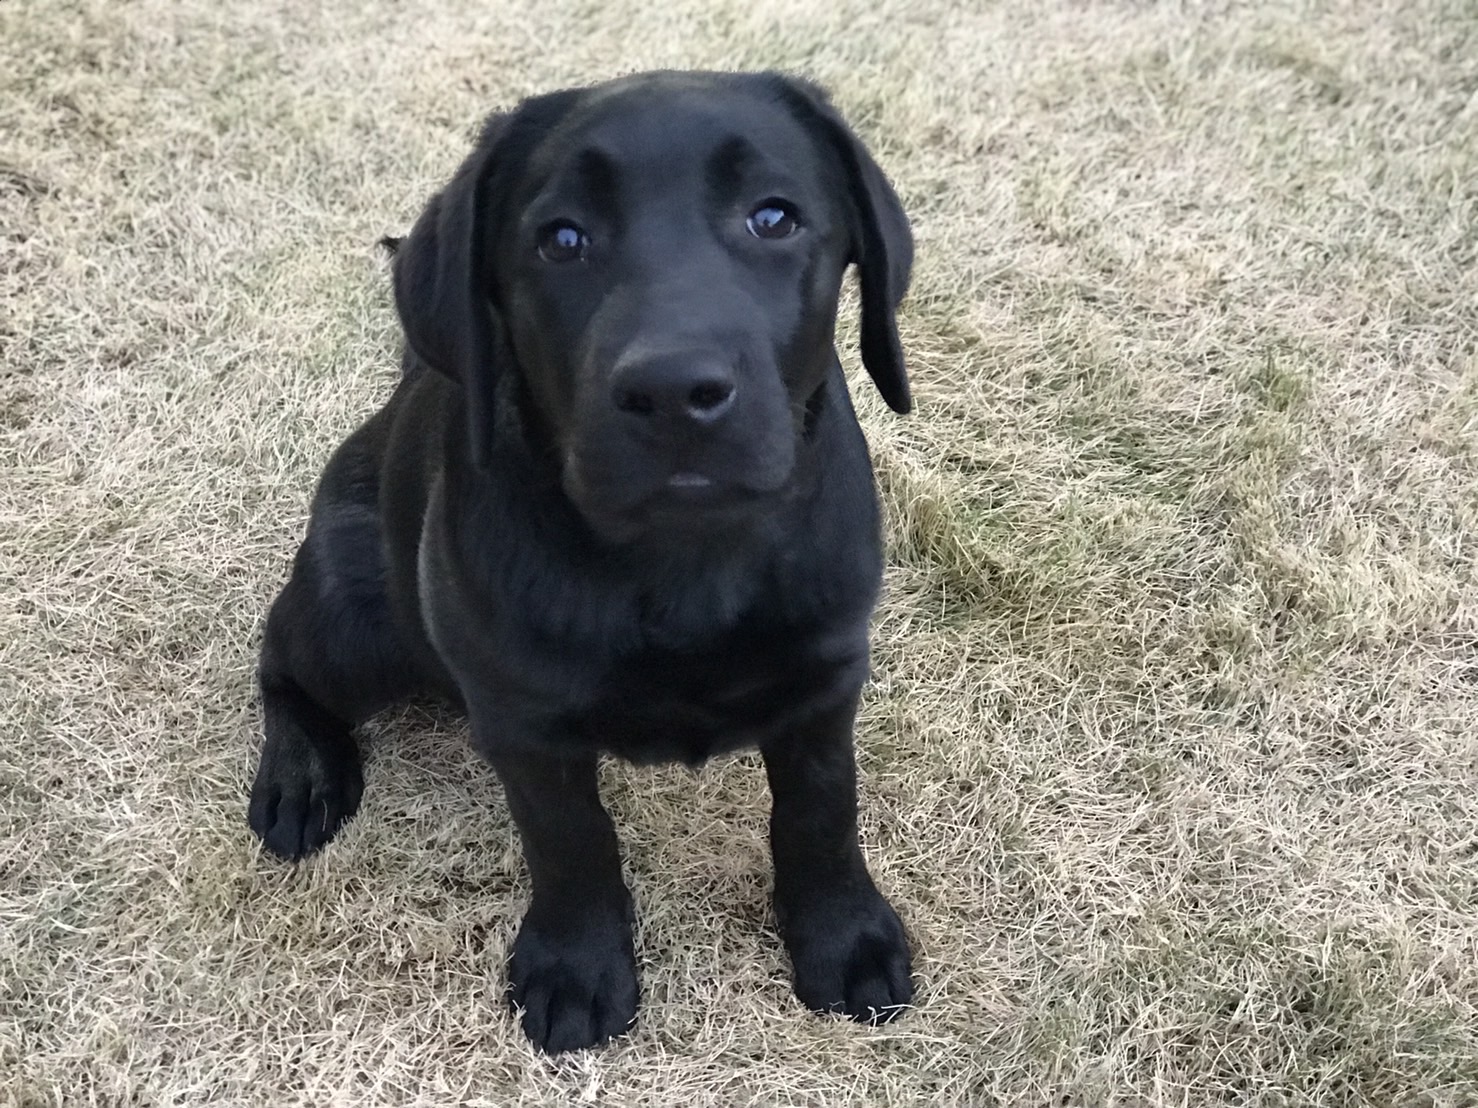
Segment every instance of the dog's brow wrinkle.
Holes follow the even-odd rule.
[[[741,136],[735,135],[727,138],[715,149],[708,162],[710,177],[716,184],[730,181],[755,159],[757,152],[753,144]]]
[[[592,198],[605,200],[613,197],[616,189],[619,169],[615,159],[605,151],[598,148],[591,147],[581,151],[576,160],[576,171],[583,187]]]

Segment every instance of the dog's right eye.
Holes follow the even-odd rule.
[[[800,225],[794,210],[784,200],[772,199],[763,203],[752,212],[746,221],[748,230],[757,238],[766,239],[780,239],[788,237],[796,231]]]
[[[568,221],[557,221],[545,227],[540,235],[538,249],[540,256],[547,262],[567,262],[584,258],[589,245],[589,237],[580,227]]]

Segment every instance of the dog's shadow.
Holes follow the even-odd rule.
[[[624,867],[636,893],[648,892],[642,910],[683,914],[717,912],[753,928],[769,924],[770,857],[767,836],[770,801],[759,754],[751,751],[716,758],[696,770],[679,764],[637,765],[603,757],[600,770],[601,793],[621,839]],[[488,882],[523,899],[528,891],[518,838],[495,772],[471,749],[467,719],[457,707],[426,699],[384,713],[359,728],[366,786],[363,805],[344,832],[349,850],[398,853],[409,850],[426,857],[454,891],[488,892]]]

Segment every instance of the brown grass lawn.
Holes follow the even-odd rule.
[[[443,3],[0,0],[0,1105],[160,1104],[1061,1105],[1473,1106],[1478,1097],[1478,11],[1473,0],[1161,3],[1097,0],[451,0]],[[866,850],[916,942],[917,1010],[883,1030],[810,1017],[794,1001],[767,909],[766,795],[753,757],[690,772],[609,767],[606,784],[639,907],[645,1004],[635,1033],[606,1050],[550,1060],[533,1053],[501,1004],[503,958],[527,894],[518,848],[495,782],[466,750],[459,720],[415,711],[371,726],[362,814],[323,856],[294,870],[260,855],[242,817],[259,730],[252,675],[260,619],[287,572],[319,466],[395,380],[397,333],[376,238],[403,230],[458,161],[481,115],[524,94],[654,66],[785,67],[825,81],[893,176],[915,220],[920,259],[904,322],[919,410],[900,421],[856,379],[889,519],[891,569],[859,736]]]

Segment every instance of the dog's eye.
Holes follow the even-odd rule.
[[[799,224],[796,214],[787,204],[778,200],[767,200],[752,212],[747,220],[747,226],[751,234],[763,239],[780,239],[791,235],[798,228]]]
[[[540,235],[538,250],[541,257],[547,262],[566,262],[584,258],[589,245],[589,237],[580,227],[568,221],[557,221],[544,228]]]

